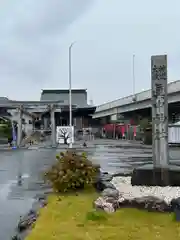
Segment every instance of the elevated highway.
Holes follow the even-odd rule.
[[[115,115],[121,114],[125,114],[130,112],[134,112],[140,110],[151,108],[151,89],[147,90],[139,93],[122,98],[97,106],[96,109],[95,113],[92,117],[96,119],[98,118],[102,118]],[[169,104],[173,104],[180,103],[180,80],[178,80],[168,84],[168,102]]]

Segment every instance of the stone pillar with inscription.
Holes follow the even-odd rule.
[[[180,166],[169,164],[168,138],[168,106],[167,83],[167,55],[159,55],[157,56],[151,56],[151,64],[152,102],[152,134],[153,142],[152,146],[153,158],[153,164],[148,164],[135,168],[132,173],[131,182],[132,185],[159,186],[165,186],[169,185],[176,186],[180,186]]]
[[[168,145],[168,107],[167,84],[167,55],[161,55],[157,56],[151,56],[151,67],[152,101],[152,137],[153,143],[152,147],[153,157],[153,163],[155,171],[161,171],[160,177],[163,185],[168,185],[169,179],[168,174],[169,176],[169,169],[168,171],[169,166]],[[157,182],[156,178],[157,174],[154,172],[154,181]]]

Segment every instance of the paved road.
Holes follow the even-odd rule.
[[[19,217],[27,212],[33,203],[35,195],[43,191],[41,177],[42,172],[55,161],[55,156],[58,152],[63,150],[62,147],[56,150],[49,148],[45,148],[42,146],[37,146],[30,150],[24,149],[25,150],[3,151],[1,148],[0,155],[0,240],[9,240],[13,234],[15,225],[17,224]],[[129,143],[122,141],[106,141],[100,140],[93,143],[88,143],[87,153],[92,160],[93,161],[100,164],[103,170],[115,173],[124,172],[129,172],[136,166],[151,162],[151,149],[148,147],[142,148],[141,144]],[[179,149],[171,151],[171,158],[178,159],[179,155]],[[19,188],[17,185],[17,177],[20,173],[23,178],[23,184]],[[80,146],[78,151],[84,151]]]

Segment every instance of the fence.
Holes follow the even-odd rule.
[[[90,141],[94,140],[94,138],[95,134],[98,129],[96,129],[96,130],[90,127],[90,128],[75,129],[75,138],[77,141],[80,140],[86,141]]]

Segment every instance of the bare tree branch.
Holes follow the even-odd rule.
[[[67,144],[67,140],[71,137],[70,131],[69,133],[68,128],[61,128],[60,131],[60,136],[58,137],[63,138],[64,142],[64,144]]]

